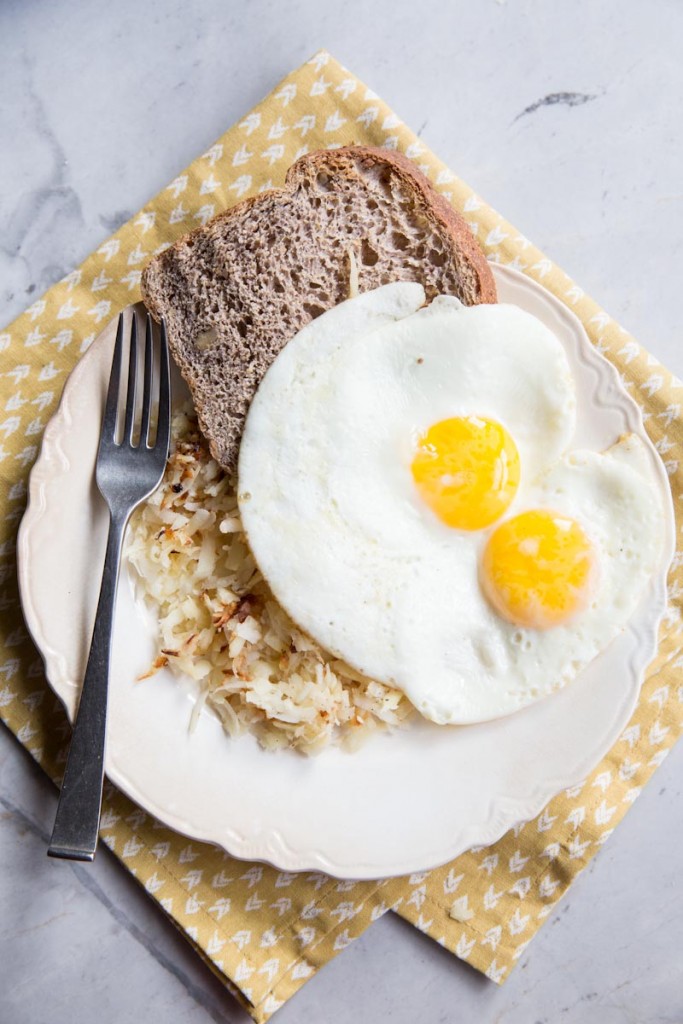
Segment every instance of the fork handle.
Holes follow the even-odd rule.
[[[128,516],[112,511],[100,592],[88,659],[53,830],[48,852],[49,856],[74,860],[94,861],[98,837],[104,773],[104,758],[108,687],[114,611],[123,538]]]

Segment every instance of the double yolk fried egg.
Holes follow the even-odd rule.
[[[424,716],[438,723],[471,723],[509,714],[569,682],[621,631],[633,613],[658,562],[663,533],[663,511],[645,446],[636,435],[625,435],[607,452],[568,451],[575,428],[575,388],[564,348],[551,331],[530,314],[507,304],[466,307],[453,297],[438,297],[427,307],[421,285],[396,282],[340,304],[301,330],[269,368],[250,407],[241,446],[238,476],[239,509],[256,561],[280,603],[306,633],[360,672],[401,689]]]

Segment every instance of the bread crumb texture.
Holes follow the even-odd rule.
[[[289,169],[284,189],[271,190],[241,202],[150,260],[142,281],[145,301],[157,319],[165,317],[171,350],[189,386],[202,428],[215,459],[229,472],[235,469],[244,421],[253,395],[266,371],[288,340],[310,321],[349,296],[350,277],[361,293],[392,281],[417,281],[423,284],[428,300],[440,293],[454,295],[467,304],[496,300],[492,272],[465,222],[408,159],[399,154],[369,147],[347,147],[306,154]]]

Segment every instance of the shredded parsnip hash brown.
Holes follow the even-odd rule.
[[[353,750],[375,730],[401,725],[414,710],[402,692],[365,677],[323,650],[297,628],[273,597],[249,550],[239,517],[234,484],[211,457],[193,414],[185,408],[173,417],[171,453],[162,485],[133,518],[126,551],[139,579],[139,589],[158,614],[160,638],[158,653],[145,679],[164,666],[196,681],[200,690],[192,721],[206,702],[215,710],[230,736],[251,730],[265,748],[293,747],[306,754],[318,753],[327,743],[339,741]]]

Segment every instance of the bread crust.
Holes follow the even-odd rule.
[[[479,303],[495,303],[497,299],[495,281],[489,264],[466,221],[432,185],[427,178],[408,157],[398,152],[374,147],[357,145],[344,147],[334,150],[319,150],[302,157],[291,166],[286,176],[285,187],[290,186],[299,180],[302,168],[310,166],[314,168],[323,167],[337,154],[343,157],[350,153],[376,164],[389,164],[419,194],[451,237],[454,249],[458,250],[477,272],[480,291]]]

